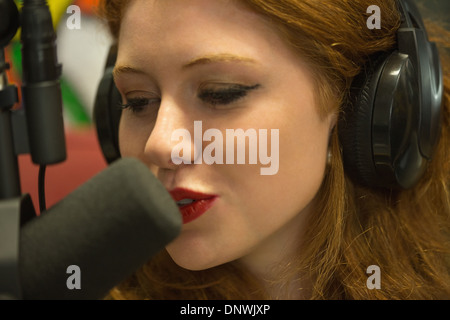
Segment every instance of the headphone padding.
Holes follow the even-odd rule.
[[[116,62],[118,45],[114,43],[110,48],[107,58],[104,74],[100,82],[97,92],[93,113],[93,117],[97,132],[97,136],[104,156],[108,164],[113,162],[121,157],[119,147],[118,137],[121,112],[120,106],[121,102],[121,96],[115,85],[113,74],[113,70]]]
[[[360,184],[367,186],[378,186],[377,182],[379,179],[373,159],[372,140],[372,128],[373,110],[378,84],[386,62],[386,56],[384,53],[373,62],[365,68],[353,81],[349,100],[343,111],[344,115],[340,117],[338,130],[343,153],[344,167],[349,176]]]

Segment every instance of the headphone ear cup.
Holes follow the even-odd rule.
[[[378,85],[377,94],[373,110],[372,137],[373,160],[378,174],[380,187],[408,189],[415,185],[423,175],[427,166],[427,160],[421,152],[419,143],[421,110],[421,89],[417,75],[417,70],[410,58],[406,53],[393,52],[387,61]]]
[[[346,173],[358,183],[370,187],[377,187],[395,189],[407,189],[416,184],[425,171],[427,162],[421,153],[419,145],[420,91],[415,69],[408,56],[395,51],[388,56],[384,55],[378,58],[354,79],[348,104],[343,110],[344,116],[339,119],[338,129],[343,153],[344,166]]]
[[[438,144],[442,127],[443,112],[442,111],[444,91],[443,71],[440,60],[438,50],[436,44],[427,42],[426,45],[420,46],[420,56],[422,59],[420,65],[422,97],[420,143],[420,149],[424,156],[431,160],[434,152]]]
[[[372,140],[372,130],[373,112],[378,84],[386,62],[386,55],[383,55],[377,58],[369,65],[357,76],[353,79],[350,95],[339,119],[338,126],[339,135],[342,151],[345,171],[353,180],[362,185],[371,186],[377,185],[378,175],[373,161]]]
[[[119,148],[118,137],[119,126],[121,114],[121,110],[120,106],[121,102],[121,96],[115,85],[113,77],[113,70],[117,54],[117,46],[112,46],[110,49],[104,74],[100,82],[98,89],[94,106],[94,112],[93,117],[97,132],[97,136],[104,156],[106,160],[109,164],[113,162],[121,157]]]

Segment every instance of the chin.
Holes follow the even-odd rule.
[[[175,250],[171,250],[170,244],[166,249],[172,259],[176,264],[182,268],[192,271],[199,271],[209,269],[220,265],[228,262],[227,260],[223,260],[223,258],[219,260],[211,258],[204,254],[199,255],[188,251],[178,252]]]

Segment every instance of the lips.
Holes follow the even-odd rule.
[[[176,201],[182,215],[184,225],[198,218],[211,208],[218,196],[197,192],[182,188],[177,188],[169,192],[170,193],[175,202]]]

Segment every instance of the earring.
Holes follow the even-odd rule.
[[[329,148],[327,155],[327,166],[331,166],[332,159],[333,155],[332,156],[332,152]]]

